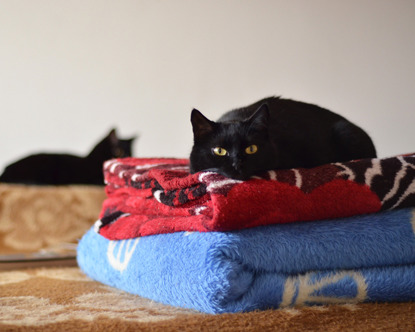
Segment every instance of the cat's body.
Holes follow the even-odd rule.
[[[197,110],[192,110],[192,121],[194,136],[194,144],[190,157],[190,164],[192,173],[204,170],[212,170],[235,179],[246,179],[252,176],[268,170],[304,167],[309,168],[332,162],[339,162],[364,158],[376,158],[376,152],[372,141],[366,132],[339,115],[318,106],[292,100],[275,97],[271,97],[259,101],[249,106],[227,112],[216,122],[211,121],[206,118]]]
[[[0,178],[0,182],[40,185],[61,185],[76,184],[103,185],[103,164],[107,159],[126,157],[131,156],[131,149],[134,138],[126,140],[118,139],[114,128],[104,139],[99,142],[87,156],[83,157],[67,154],[46,154],[46,153],[31,155],[7,166]]]

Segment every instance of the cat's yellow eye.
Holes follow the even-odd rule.
[[[251,145],[245,149],[245,153],[251,155],[249,154],[254,154],[258,151],[258,147],[255,145]]]
[[[219,147],[215,147],[213,150],[213,153],[218,156],[225,156],[227,154],[227,150],[223,148]]]

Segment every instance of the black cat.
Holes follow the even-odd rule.
[[[39,154],[31,155],[12,164],[7,166],[0,178],[0,182],[42,185],[58,185],[79,184],[102,185],[104,184],[102,167],[104,162],[109,159],[126,157],[131,156],[131,149],[134,138],[123,140],[117,138],[115,129],[112,129],[106,137],[94,147],[92,151],[85,157],[81,157],[67,154]]]
[[[339,162],[365,158],[376,158],[376,152],[373,142],[366,132],[341,116],[318,106],[297,101],[275,97],[271,97],[259,101],[249,106],[227,112],[216,122],[211,121],[202,115],[198,110],[194,109],[191,115],[194,137],[194,143],[190,156],[190,167],[192,173],[204,170],[211,170],[231,178],[244,180],[252,176],[268,170],[304,167],[309,168],[332,162]]]

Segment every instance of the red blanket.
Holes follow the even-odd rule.
[[[337,218],[376,212],[384,210],[415,206],[415,154],[383,159],[367,159],[342,163],[329,164],[310,169],[297,169],[270,171],[256,178],[245,181],[233,180],[211,172],[202,172],[195,174],[189,174],[187,159],[143,159],[131,158],[110,160],[104,164],[107,198],[104,203],[100,218],[96,224],[97,231],[106,238],[116,240],[156,234],[180,231],[228,231],[270,224]]]

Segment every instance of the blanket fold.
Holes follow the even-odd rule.
[[[198,310],[210,313],[234,312],[299,305],[338,303],[351,303],[369,301],[404,301],[415,300],[415,208],[403,208],[394,210],[331,220],[269,225],[229,232],[178,232],[171,234],[162,234],[123,240],[109,240],[98,234],[92,229],[83,237],[78,246],[78,264],[87,275],[106,284],[164,303]]]
[[[298,169],[271,171],[246,181],[233,180],[211,172],[189,174],[187,159],[140,159],[132,158],[109,160],[104,166],[107,196],[96,227],[100,234],[110,240],[118,240],[150,235],[183,231],[230,231],[265,225],[348,217],[358,215],[415,206],[415,153],[384,159],[369,159],[324,165],[310,169]]]

